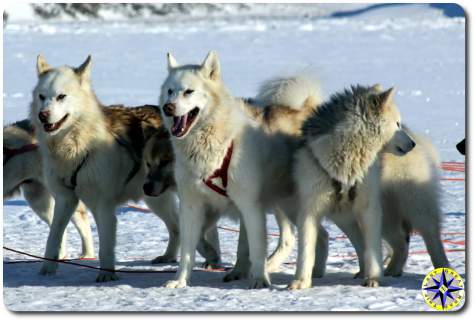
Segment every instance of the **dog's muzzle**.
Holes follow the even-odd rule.
[[[176,105],[172,103],[167,103],[162,107],[164,114],[168,117],[173,117],[176,109]]]

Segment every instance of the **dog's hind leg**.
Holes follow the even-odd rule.
[[[249,245],[248,241],[247,234],[245,227],[241,219],[240,227],[238,243],[237,255],[237,259],[233,270],[224,276],[223,281],[226,282],[247,278],[249,273],[250,264],[249,255]]]
[[[203,268],[207,269],[212,268],[217,268],[221,266],[221,255],[220,248],[219,235],[216,224],[215,220],[207,220],[205,226],[204,225],[202,236],[198,244],[197,251],[205,258],[205,262],[203,264]]]
[[[196,248],[202,233],[203,220],[205,219],[204,214],[204,205],[198,197],[194,197],[190,200],[187,200],[186,193],[180,193],[181,198],[180,203],[179,221],[181,250],[180,265],[176,275],[175,280],[171,280],[166,283],[164,287],[171,288],[182,288],[186,287],[191,274],[195,259]]]
[[[294,233],[293,224],[282,210],[278,206],[274,209],[276,220],[278,224],[280,232],[278,246],[269,258],[267,262],[267,272],[273,272],[277,271],[286,258],[288,258],[292,250],[295,243],[295,237]]]
[[[317,243],[315,251],[315,255],[316,257],[315,262],[312,273],[312,278],[320,278],[324,276],[326,269],[326,264],[328,256],[328,233],[324,227],[320,223],[319,228],[318,226],[319,231],[317,235]]]
[[[245,196],[245,197],[234,201],[241,212],[243,224],[246,230],[248,240],[249,252],[249,259],[251,263],[250,270],[250,289],[264,288],[270,286],[270,281],[266,269],[267,246],[266,231],[266,218],[264,208],[262,208],[258,202],[253,202],[249,194]]]
[[[115,208],[113,200],[101,200],[96,209],[94,209],[93,213],[97,226],[99,238],[99,254],[100,266],[103,270],[97,275],[96,282],[104,282],[116,280],[119,278],[114,272],[115,264],[115,255],[116,233],[117,219],[115,213]]]
[[[53,219],[50,230],[46,246],[45,255],[46,258],[57,260],[60,259],[60,250],[61,244],[66,227],[75,211],[79,202],[77,197],[69,190],[65,189],[57,194],[55,202]],[[45,261],[41,269],[40,274],[46,275],[55,273],[58,266],[58,262],[49,261]]]
[[[21,188],[23,192],[25,199],[32,209],[50,228],[53,220],[54,204],[54,200],[51,194],[47,190],[45,186],[41,183],[34,180],[33,182],[22,184]],[[67,256],[67,233],[65,229],[62,240],[59,255],[59,259],[65,259]]]
[[[358,258],[359,268],[359,272],[354,275],[354,278],[364,278],[364,239],[361,230],[355,217],[353,213],[349,212],[342,212],[333,214],[330,217],[334,222],[342,231],[348,238],[355,249]]]
[[[95,258],[94,249],[93,239],[87,209],[83,203],[80,203],[76,211],[72,217],[72,221],[79,233],[81,238],[82,246],[82,251],[81,258]]]
[[[450,267],[450,265],[444,250],[443,244],[440,237],[440,229],[437,223],[431,222],[427,222],[426,221],[427,225],[418,229],[415,227],[419,232],[423,238],[427,248],[427,250],[431,258],[434,268]]]
[[[390,231],[384,231],[385,229],[383,226],[383,236],[384,238],[391,248],[392,255],[387,267],[384,273],[385,276],[389,276],[398,277],[402,275],[404,266],[407,260],[409,247],[410,235],[410,230],[404,229],[402,222],[398,220],[397,224],[390,227]]]
[[[179,245],[178,207],[177,198],[174,192],[167,191],[158,197],[145,197],[145,202],[155,215],[162,219],[168,231],[169,237],[167,248],[164,254],[155,258],[151,262],[152,264],[169,263],[173,263],[177,262],[177,256]]]

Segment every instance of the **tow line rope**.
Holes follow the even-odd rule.
[[[35,255],[25,252],[17,250],[4,246],[3,245],[3,249],[12,252],[30,257],[37,259],[38,260],[18,261],[3,261],[4,264],[30,263],[38,263],[42,261],[49,261],[64,264],[72,265],[90,269],[111,272],[116,273],[139,273],[143,274],[145,273],[149,274],[158,273],[176,273],[178,269],[154,270],[136,270],[122,269],[118,270],[112,269],[106,269],[88,265],[75,262],[71,262],[75,259],[59,260],[47,258]],[[232,268],[228,267],[222,267],[224,268],[207,269],[201,268],[196,268],[192,270],[194,271],[219,272],[226,271]]]

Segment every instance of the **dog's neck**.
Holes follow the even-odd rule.
[[[188,136],[181,140],[177,139],[172,140],[177,158],[177,162],[180,162],[201,179],[205,179],[215,172],[222,164],[224,158],[229,147],[245,124],[238,119],[245,117],[242,112],[240,107],[235,105],[240,103],[238,100],[230,96],[221,97],[211,115],[202,123],[197,123]]]
[[[40,140],[47,148],[47,155],[56,165],[64,167],[64,171],[75,167],[83,161],[87,154],[91,152],[92,146],[100,146],[101,142],[98,141],[104,139],[104,137],[108,137],[106,124],[101,106],[96,99],[91,98],[84,107],[84,111],[65,132],[51,137],[43,135],[41,135]]]

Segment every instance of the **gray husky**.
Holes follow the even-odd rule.
[[[383,147],[391,145],[397,154],[403,155],[414,149],[415,143],[401,128],[400,115],[393,101],[394,88],[379,93],[377,86],[371,87],[356,86],[333,95],[328,101],[322,104],[304,124],[303,129],[306,144],[298,151],[295,169],[295,179],[299,196],[300,210],[298,221],[299,239],[298,264],[295,279],[289,286],[290,290],[312,287],[312,270],[315,260],[314,251],[318,234],[317,227],[325,215],[331,218],[349,217],[348,222],[355,221],[359,224],[346,224],[351,228],[360,228],[363,236],[365,285],[372,287],[378,286],[382,268],[381,251],[381,233],[382,211],[380,191],[380,167],[378,156]],[[345,222],[340,218],[340,224]]]

